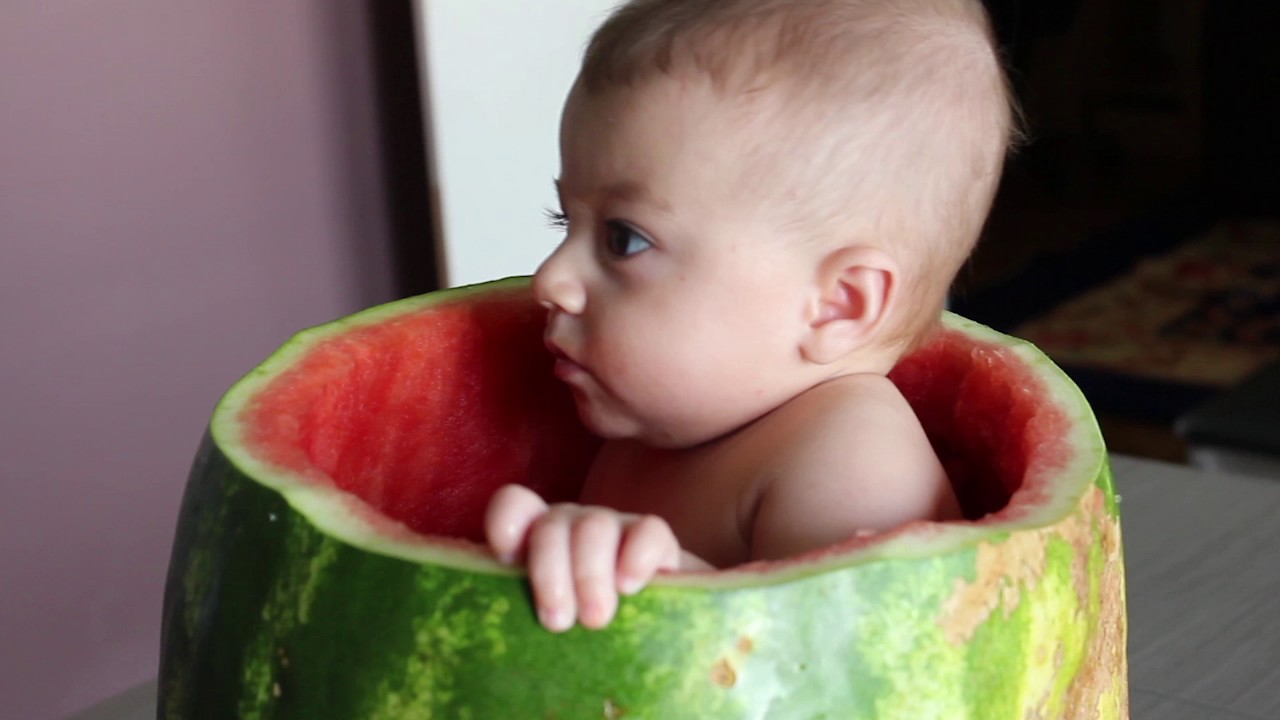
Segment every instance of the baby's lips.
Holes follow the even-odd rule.
[[[586,368],[576,361],[573,356],[560,347],[555,341],[549,338],[544,341],[545,347],[555,360],[555,375],[564,381],[586,372]]]
[[[567,356],[554,341],[549,338],[544,340],[544,346],[549,353],[558,359],[567,358]]]

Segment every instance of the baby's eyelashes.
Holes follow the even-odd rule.
[[[563,212],[550,207],[544,209],[544,216],[549,227],[553,229],[560,230],[568,229],[568,216]]]

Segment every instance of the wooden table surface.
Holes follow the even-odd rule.
[[[1120,493],[1128,598],[1131,717],[1137,720],[1280,720],[1280,479],[1262,479],[1202,472],[1182,466],[1116,455],[1112,461]],[[155,681],[151,681],[76,715],[72,720],[152,720],[155,716]]]

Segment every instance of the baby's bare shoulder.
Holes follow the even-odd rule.
[[[752,541],[755,557],[780,557],[840,540],[862,530],[883,531],[911,521],[951,519],[959,513],[945,473],[908,402],[884,377],[860,376],[828,382],[796,398],[775,415],[768,485],[760,495]]]
[[[826,382],[802,394],[775,412],[770,420],[775,426],[772,431],[787,441],[780,457],[802,460],[811,455],[833,454],[847,458],[852,448],[881,447],[898,451],[912,451],[900,460],[937,461],[923,429],[910,405],[892,382],[880,375],[853,375]],[[871,460],[882,455],[877,453],[864,460]]]
[[[841,462],[851,483],[880,485],[874,478],[890,475],[901,477],[905,483],[922,477],[931,482],[939,465],[931,444],[909,403],[887,379],[879,378],[856,388],[835,389],[834,396],[819,412],[814,413],[809,442],[796,446],[796,461]]]

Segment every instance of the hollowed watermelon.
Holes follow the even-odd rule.
[[[1104,446],[1086,401],[1061,372],[1032,347],[952,315],[934,341],[902,362],[892,376],[916,408],[955,484],[970,522],[918,523],[879,537],[858,539],[797,558],[710,573],[663,577],[634,597],[624,598],[616,619],[603,631],[546,632],[538,625],[524,577],[493,562],[478,541],[486,499],[501,483],[525,482],[551,498],[573,498],[597,441],[585,434],[540,342],[543,311],[531,301],[527,280],[517,279],[401,300],[301,333],[231,389],[218,406],[189,479],[166,588],[159,708],[166,718],[447,718],[1115,718],[1127,716],[1124,589],[1118,513]]]

